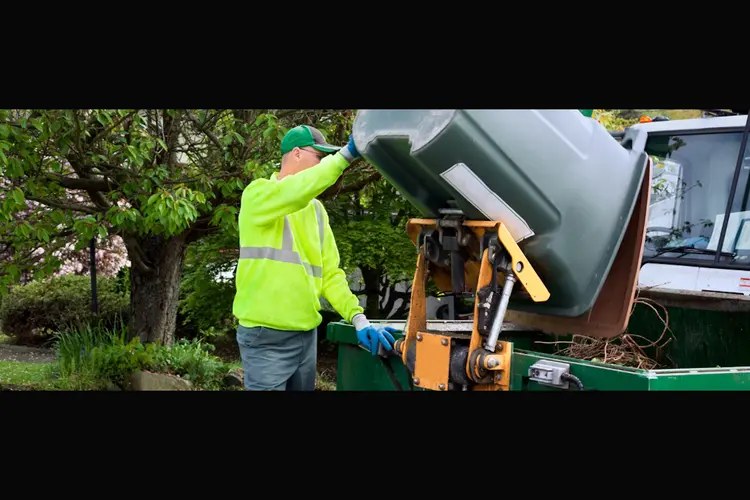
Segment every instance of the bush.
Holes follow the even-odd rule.
[[[69,389],[104,389],[111,383],[124,388],[126,380],[131,373],[142,370],[178,375],[192,382],[197,388],[208,389],[221,389],[223,376],[232,368],[210,354],[213,346],[202,342],[181,340],[171,347],[167,347],[151,343],[143,345],[137,336],[129,340],[125,327],[111,329],[85,324],[55,334],[59,373],[61,381],[60,386]]]
[[[223,377],[231,367],[209,353],[215,349],[211,344],[206,344],[199,340],[179,340],[171,347],[158,349],[156,353],[156,369],[161,372],[180,376],[190,381],[198,387],[206,389],[220,389]]]
[[[108,381],[123,388],[126,378],[133,372],[139,370],[152,370],[156,364],[156,344],[143,345],[138,337],[128,340],[127,329],[122,325],[111,329],[98,325],[94,326],[89,323],[70,328],[55,334],[59,374],[65,386],[74,389],[101,389],[106,387]]]
[[[129,304],[129,292],[118,289],[117,279],[101,277],[97,278],[97,294],[99,313],[96,317],[91,311],[91,289],[89,276],[65,275],[14,287],[0,305],[0,329],[5,334],[16,338],[18,343],[40,343],[46,340],[51,333],[71,324],[85,324],[93,321],[112,326],[119,319],[127,319]]]
[[[232,313],[235,290],[235,282],[233,278],[220,278],[222,274],[232,274],[236,265],[237,257],[235,253],[224,251],[236,247],[237,235],[231,231],[223,231],[219,233],[208,236],[190,244],[187,253],[180,286],[179,322],[177,334],[178,338],[194,338],[205,335],[212,329],[215,334],[230,333],[236,328],[237,322]]]
[[[179,313],[181,336],[192,338],[212,329],[218,333],[226,333],[236,329],[236,322],[232,310],[235,293],[235,285],[233,280],[218,280],[215,274],[224,269],[208,264],[199,268],[186,266],[180,288],[180,304]]]

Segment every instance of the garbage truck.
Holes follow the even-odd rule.
[[[609,132],[585,110],[358,110],[352,133],[361,155],[419,211],[421,217],[408,221],[406,231],[415,248],[415,269],[407,321],[381,321],[400,330],[394,348],[374,355],[358,345],[353,326],[342,322],[328,323],[327,338],[338,345],[337,390],[509,391],[514,390],[743,390],[750,387],[750,235],[748,137],[747,113],[725,113],[689,120],[645,119],[622,132]],[[428,320],[425,307],[428,280],[446,294],[473,301],[473,314],[467,319]]]

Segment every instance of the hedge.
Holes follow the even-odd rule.
[[[15,338],[18,343],[36,344],[44,341],[55,331],[73,323],[87,323],[103,321],[107,325],[119,320],[127,321],[130,300],[128,291],[123,291],[115,278],[97,277],[98,316],[94,316],[91,310],[91,280],[89,276],[65,275],[14,287],[0,305],[0,332]]]

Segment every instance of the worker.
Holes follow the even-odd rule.
[[[236,272],[236,293],[232,310],[239,322],[236,336],[241,356],[246,390],[314,390],[317,371],[317,328],[322,320],[319,297],[324,297],[344,320],[353,324],[360,342],[376,356],[379,345],[390,352],[395,341],[392,328],[373,326],[367,319],[356,295],[351,292],[346,275],[340,267],[339,255],[326,210],[316,197],[335,183],[349,165],[360,156],[351,136],[347,146],[342,148],[328,144],[323,134],[314,127],[302,125],[289,130],[281,142],[282,161],[279,172],[252,182],[243,191],[239,216],[240,255]]]

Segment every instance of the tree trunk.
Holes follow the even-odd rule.
[[[144,342],[159,342],[165,345],[171,345],[175,335],[181,275],[187,251],[187,246],[184,236],[165,238],[157,236],[144,237],[127,239],[128,254],[131,261],[131,285],[130,330],[131,338],[137,336]]]
[[[395,320],[406,319],[406,313],[410,305],[409,300],[411,295],[407,292],[400,292],[395,289],[401,282],[396,282],[388,287],[387,292],[388,298],[384,306],[381,307],[385,318],[391,320],[391,319]],[[391,313],[397,300],[401,299],[401,302],[396,310]]]
[[[361,266],[360,269],[365,284],[363,291],[366,296],[365,315],[371,319],[380,319],[382,315],[380,308],[380,302],[381,298],[380,291],[380,282],[381,270],[365,266]]]

